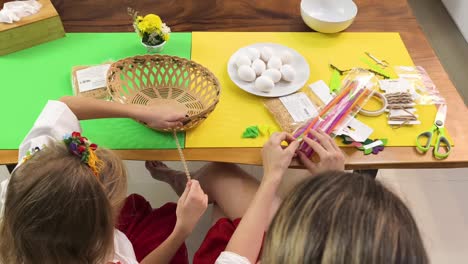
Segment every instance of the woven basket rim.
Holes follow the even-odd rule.
[[[210,70],[206,67],[199,63],[193,60],[177,56],[164,54],[146,54],[142,55],[138,55],[122,58],[112,63],[109,68],[106,75],[106,89],[112,101],[117,102],[124,104],[132,104],[127,102],[123,102],[120,100],[116,100],[114,95],[109,86],[109,80],[114,74],[123,71],[117,67],[117,64],[123,61],[127,60],[138,59],[140,58],[145,60],[149,58],[154,58],[158,57],[163,58],[169,58],[178,60],[187,63],[192,63],[203,71],[209,74],[213,81],[213,85],[219,87],[218,94],[216,99],[210,106],[206,107],[203,111],[189,117],[189,120],[202,119],[213,111],[219,102],[221,95],[221,85],[216,75]],[[180,131],[185,131],[185,128],[181,128]]]

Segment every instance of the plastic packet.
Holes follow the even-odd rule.
[[[416,104],[424,105],[437,104],[445,104],[445,100],[440,94],[440,93],[431,79],[423,67],[419,66],[396,66],[395,71],[399,78],[408,81],[413,91],[413,95]]]
[[[112,62],[107,62],[99,65],[85,66],[76,66],[72,67],[72,84],[74,95],[97,98],[100,99],[108,98],[109,94],[107,90],[107,72]]]
[[[272,115],[282,130],[286,132],[291,133],[305,121],[316,116],[318,114],[319,106],[308,94],[303,92],[301,92],[278,98],[270,98],[265,100],[264,104],[267,109]]]
[[[294,137],[301,141],[304,136],[306,136],[314,140],[317,140],[309,131],[319,129],[330,135],[333,137],[341,131],[352,119],[368,101],[378,87],[378,80],[374,74],[366,70],[357,68],[349,72],[342,82],[341,88],[337,96],[332,99],[326,106],[321,109],[317,117],[310,119],[293,132]],[[306,143],[302,142],[301,146],[298,148],[302,151],[309,157],[313,154],[313,150]]]

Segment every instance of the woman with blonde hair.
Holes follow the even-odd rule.
[[[409,210],[401,200],[384,186],[370,177],[356,174],[334,171],[329,171],[308,179],[297,185],[285,199],[274,218],[267,233],[261,256],[262,263],[276,264],[283,263],[347,263],[351,264],[372,263],[407,263],[422,264],[429,263],[425,249],[417,226]]]
[[[243,217],[224,250],[217,258],[216,263],[220,264],[241,263],[256,263],[258,259],[264,264],[306,263],[349,264],[376,263],[409,264],[425,264],[429,262],[419,231],[410,211],[400,199],[379,182],[366,176],[344,172],[344,157],[332,138],[321,131],[313,131],[314,136],[318,138],[318,142],[306,138],[305,142],[311,146],[321,159],[318,163],[313,163],[302,153],[298,151],[299,158],[313,175],[298,183],[286,196],[277,210],[278,202],[273,199],[293,155],[292,149],[283,149],[280,144],[289,137],[285,135],[272,140],[263,147],[264,176],[260,185]],[[291,142],[290,147],[295,149],[297,145]],[[274,215],[270,225],[270,215]],[[264,232],[266,236],[262,247]]]
[[[297,151],[299,143],[286,133],[275,133],[264,146],[262,151],[263,165],[263,177],[260,183],[253,177],[235,165],[231,164],[212,163],[194,173],[213,204],[213,223],[194,259],[193,264],[248,264],[260,262],[264,264],[290,264],[313,263],[340,264],[387,263],[396,264],[407,263],[426,264],[428,260],[417,226],[410,212],[403,202],[378,181],[366,176],[344,172],[344,156],[332,138],[321,131],[312,131],[318,142],[306,138],[305,143],[311,146],[319,158],[319,162],[312,162],[301,152]],[[312,175],[299,182],[283,199],[276,193],[283,180],[289,181],[286,171],[294,155],[299,158]],[[155,162],[148,164],[154,178],[168,182],[176,191],[182,184],[176,182],[185,180],[183,172],[172,171],[161,163]],[[284,140],[290,143],[286,148],[283,144]]]

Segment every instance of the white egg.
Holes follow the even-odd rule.
[[[261,76],[257,78],[255,82],[255,89],[259,91],[267,93],[271,91],[274,87],[274,83],[269,77],[265,76]]]
[[[277,56],[272,56],[268,62],[267,64],[267,68],[270,69],[280,69],[282,65],[281,59]]]
[[[241,55],[237,57],[236,62],[235,62],[238,68],[239,68],[243,65],[251,66],[249,65],[251,65],[251,61],[249,57],[246,55]]]
[[[261,50],[261,59],[266,62],[270,61],[269,60],[273,55],[273,49],[269,47],[263,47]]]
[[[293,59],[293,54],[287,50],[283,50],[280,54],[280,57],[283,64],[291,64]]]
[[[274,83],[276,83],[280,81],[282,76],[280,71],[276,69],[268,69],[262,73],[262,76],[266,76],[273,80]]]
[[[258,49],[250,47],[246,50],[246,54],[249,58],[252,62],[253,61],[260,58],[260,51]]]
[[[245,65],[241,65],[238,70],[238,75],[240,79],[244,81],[251,82],[255,80],[256,76],[255,71],[249,66]]]
[[[296,75],[296,72],[292,66],[286,64],[281,67],[280,71],[282,75],[282,79],[289,82],[293,81]]]
[[[262,60],[258,59],[257,59],[255,60],[254,60],[251,67],[255,72],[257,76],[261,75],[265,70],[266,69],[266,65]]]

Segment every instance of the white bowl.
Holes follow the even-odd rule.
[[[358,9],[355,3],[351,0],[301,0],[301,15],[305,23],[311,28],[316,31],[324,33],[334,33],[342,31],[349,27],[352,23],[357,14]]]

